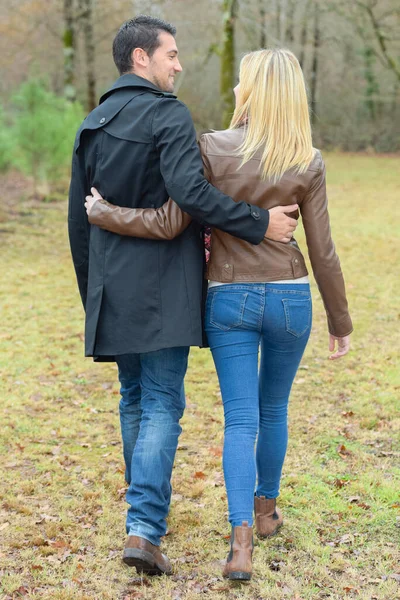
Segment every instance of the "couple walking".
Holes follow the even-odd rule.
[[[181,71],[173,26],[156,18],[141,16],[124,23],[113,42],[113,57],[121,76],[84,121],[75,141],[69,204],[69,230],[72,255],[85,312],[85,354],[99,361],[117,361],[121,387],[120,418],[128,487],[127,540],[122,559],[146,574],[171,574],[171,565],[158,546],[165,531],[171,495],[171,476],[185,403],[184,382],[190,345],[205,345],[205,331],[219,378],[225,417],[223,466],[233,536],[223,576],[233,579],[251,579],[253,543],[253,511],[257,535],[265,537],[275,534],[283,520],[276,503],[287,444],[287,407],[291,387],[310,333],[312,308],[306,265],[293,235],[300,209],[312,266],[327,313],[331,359],[347,354],[352,327],[339,260],[331,238],[325,184],[325,168],[320,152],[313,148],[305,87],[299,61],[287,50],[261,50],[247,54],[241,62],[235,112],[228,130],[202,135],[199,149],[189,111],[173,94],[175,75]],[[205,272],[204,227],[211,226],[211,251]]]

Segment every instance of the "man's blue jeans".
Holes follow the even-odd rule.
[[[185,409],[185,397],[183,383],[187,367],[189,347],[177,347],[141,354],[129,354],[117,356],[116,361],[118,365],[121,388],[120,415],[123,448],[126,470],[126,479],[129,485],[126,498],[129,505],[126,524],[127,534],[145,538],[155,545],[160,545],[160,539],[166,532],[166,518],[168,514],[171,495],[171,475],[181,427],[179,423]]]
[[[233,526],[241,525],[244,520],[253,523],[254,494],[268,498],[276,498],[279,494],[279,484],[288,441],[287,416],[288,399],[293,381],[310,334],[312,314],[309,284],[257,284],[245,283],[211,287],[208,292],[206,314],[206,331],[219,379],[225,415],[225,433],[223,457],[223,466],[229,506],[229,520]],[[260,345],[261,349],[260,365],[258,359]]]

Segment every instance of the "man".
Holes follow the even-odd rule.
[[[201,223],[207,223],[254,244],[260,243],[265,235],[279,241],[288,241],[297,223],[278,209],[268,212],[243,202],[236,203],[208,183],[204,178],[193,124],[188,110],[173,94],[175,76],[182,70],[175,41],[175,28],[166,22],[150,17],[140,16],[123,24],[114,40],[113,56],[121,77],[101,99],[100,104],[85,120],[78,132],[74,148],[69,204],[69,231],[72,254],[80,292],[86,313],[85,336],[85,354],[101,360],[117,360],[121,385],[120,417],[128,488],[127,539],[123,557],[126,563],[148,574],[171,574],[171,565],[159,549],[160,539],[165,533],[171,493],[170,481],[185,403],[183,384],[190,345],[202,345],[202,308],[204,256]],[[147,240],[120,236],[89,225],[84,206],[84,199],[93,185],[105,198],[120,206],[159,208],[171,196],[181,208],[196,220],[178,237],[170,241]]]

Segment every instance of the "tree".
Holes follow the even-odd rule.
[[[393,55],[390,51],[388,44],[391,38],[387,28],[384,27],[384,20],[392,16],[400,16],[400,8],[397,6],[378,17],[376,12],[377,6],[377,0],[368,0],[364,2],[357,0],[356,5],[367,15],[379,50],[372,50],[378,57],[384,66],[393,72],[399,82],[400,80],[400,63]]]
[[[93,0],[79,0],[79,12],[80,32],[83,37],[85,54],[87,89],[87,94],[86,107],[89,112],[97,106],[96,85],[95,56],[94,34],[93,15]]]
[[[286,18],[286,19],[285,42],[289,42],[290,44],[294,42],[294,22],[295,4],[294,0],[288,0]]]
[[[302,21],[300,39],[300,45],[299,62],[304,72],[305,54],[307,42],[308,25],[310,6],[310,0],[307,0],[304,10]]]
[[[12,100],[15,107],[14,116],[14,122],[11,131],[15,143],[14,148],[14,160],[15,166],[33,178],[34,188],[34,193],[47,195],[49,188],[49,182],[58,178],[70,163],[71,150],[76,130],[82,120],[82,107],[77,103],[72,103],[50,92],[45,84],[35,78],[23,84]]]
[[[259,9],[260,31],[260,48],[265,48],[267,44],[266,27],[266,19],[265,0],[258,0],[259,4]]]
[[[363,53],[365,65],[365,79],[367,84],[365,92],[365,104],[370,116],[371,120],[374,121],[376,117],[376,99],[379,94],[379,86],[374,71],[374,66],[376,58],[372,48],[367,46],[363,49]]]
[[[75,37],[76,31],[74,15],[74,0],[63,0],[63,10],[64,22],[63,41],[64,63],[64,93],[65,97],[68,101],[73,102],[76,100],[75,75],[75,47],[76,41]]]
[[[223,118],[222,116],[223,127],[228,127],[234,110],[234,99],[233,90],[235,79],[236,56],[235,49],[235,28],[237,16],[238,4],[238,0],[223,0],[223,35],[221,48],[220,85],[220,91],[223,104]]]
[[[311,89],[310,94],[311,121],[313,125],[315,122],[317,113],[316,109],[317,99],[316,101],[317,87],[318,65],[318,59],[320,43],[319,9],[318,3],[316,3],[314,7],[314,19],[313,42],[313,55],[311,73]]]

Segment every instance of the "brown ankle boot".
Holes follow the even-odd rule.
[[[276,534],[283,523],[283,519],[281,511],[276,506],[276,499],[267,499],[263,496],[259,497],[255,496],[255,519],[257,535],[261,538],[265,538],[270,537]]]
[[[163,554],[158,547],[150,543],[147,539],[136,536],[128,536],[123,555],[123,561],[129,566],[134,566],[139,574],[154,575],[172,575],[172,567],[167,557]]]
[[[227,561],[223,571],[223,577],[229,578],[231,580],[250,580],[252,573],[253,534],[252,527],[248,527],[248,522],[244,521],[241,526],[232,527],[231,542],[231,549],[227,559]]]

